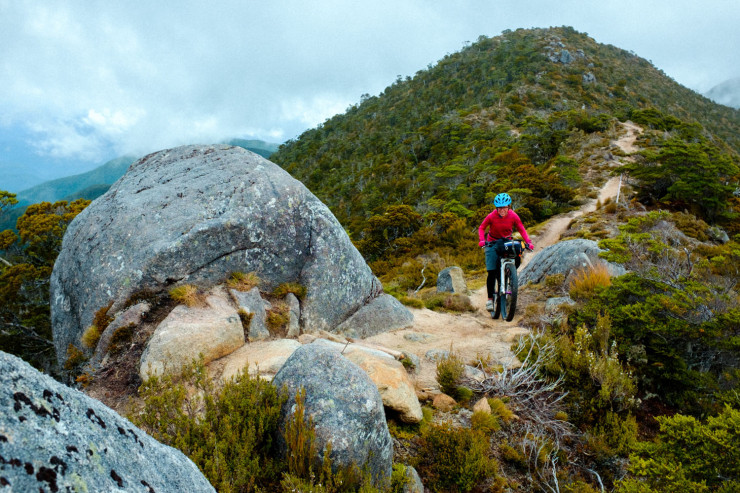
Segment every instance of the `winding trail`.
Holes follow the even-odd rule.
[[[438,312],[426,309],[410,309],[415,317],[413,327],[375,335],[365,341],[396,350],[410,351],[420,357],[420,364],[415,373],[417,391],[434,391],[438,386],[436,382],[436,364],[423,357],[429,350],[453,350],[466,363],[474,362],[477,358],[488,358],[497,363],[516,363],[509,347],[529,330],[518,325],[519,313],[512,322],[491,319],[490,314],[482,308],[486,300],[485,286],[472,292],[471,299],[473,306],[480,307],[476,312],[457,314]],[[596,200],[591,200],[579,209],[551,218],[532,239],[536,249],[523,257],[521,269],[543,249],[557,242],[572,220],[596,209]],[[640,150],[634,144],[642,129],[630,122],[620,123],[625,132],[613,143],[628,155],[620,160],[612,159],[616,164],[633,160],[629,155]],[[617,195],[620,177],[611,177],[599,191],[598,200],[602,202]]]

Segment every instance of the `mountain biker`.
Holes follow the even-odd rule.
[[[512,198],[506,193],[500,193],[494,197],[494,205],[496,209],[487,215],[479,227],[479,247],[485,247],[485,258],[487,273],[487,291],[488,299],[486,305],[488,311],[492,312],[495,286],[495,281],[500,274],[499,254],[503,251],[505,241],[511,239],[514,228],[520,233],[529,249],[533,249],[533,245],[519,217],[511,208]],[[494,246],[486,246],[486,242],[494,242]],[[518,268],[519,261],[515,264]]]

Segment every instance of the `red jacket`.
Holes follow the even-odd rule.
[[[509,210],[508,214],[504,217],[499,216],[498,212],[494,209],[483,221],[479,227],[479,239],[481,242],[486,241],[494,241],[500,238],[507,238],[511,237],[515,227],[529,246],[531,241],[518,215],[513,210]],[[488,228],[488,233],[486,234],[486,228]]]

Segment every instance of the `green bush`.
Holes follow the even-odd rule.
[[[159,441],[182,451],[196,464],[211,483],[220,492],[255,491],[266,488],[274,491],[285,465],[274,459],[273,438],[278,429],[280,409],[285,398],[280,396],[273,385],[258,377],[251,377],[248,373],[240,374],[218,389],[208,377],[202,360],[189,366],[178,376],[151,377],[142,384],[140,392],[144,405],[140,413],[129,416],[132,421]]]
[[[439,360],[437,364],[436,379],[442,392],[453,397],[457,397],[458,384],[464,373],[464,367],[462,361],[459,356],[450,351],[449,355]]]
[[[657,418],[660,425],[660,433],[655,441],[638,444],[635,453],[630,456],[629,470],[631,477],[618,483],[617,492],[622,493],[653,492],[657,493],[682,491],[701,492],[713,491],[724,492],[738,491],[740,484],[740,411],[726,406],[721,414],[701,422],[690,416],[678,415]]]
[[[416,467],[425,485],[435,491],[470,491],[479,483],[489,477],[493,477],[496,464],[488,455],[489,446],[488,440],[484,434],[470,429],[453,427],[449,422],[441,424],[431,424],[423,428],[420,439],[420,447]]]

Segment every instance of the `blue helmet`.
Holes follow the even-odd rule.
[[[506,193],[501,193],[497,195],[496,195],[493,202],[495,207],[503,207],[510,206],[512,202],[512,200],[510,196]]]

